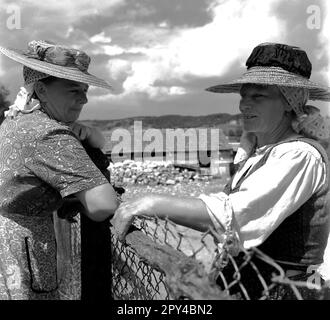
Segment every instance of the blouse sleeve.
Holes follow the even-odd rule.
[[[324,252],[323,261],[323,263],[319,266],[318,271],[324,280],[328,282],[330,286],[330,234],[329,234],[326,248]]]
[[[26,161],[27,168],[33,172],[39,178],[50,185],[60,193],[62,197],[84,190],[92,188],[96,186],[104,184],[109,182],[91,160],[80,142],[69,130],[56,128],[39,137],[32,147],[32,154]]]
[[[284,219],[293,213],[313,195],[325,183],[326,173],[325,164],[317,150],[305,143],[296,144],[295,148],[291,142],[290,146],[284,146],[290,144],[283,144],[274,148],[265,164],[245,179],[242,183],[238,192],[232,193],[228,196],[223,193],[214,194],[209,196],[201,195],[200,197],[205,203],[211,219],[217,228],[224,225],[232,211],[233,215],[233,224],[236,228],[242,245],[245,249],[260,245],[279,225]]]

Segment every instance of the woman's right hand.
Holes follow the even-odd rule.
[[[114,226],[119,239],[123,241],[135,217],[139,216],[156,217],[160,219],[168,219],[175,223],[204,232],[208,230],[212,223],[205,204],[200,198],[171,196],[167,195],[149,194],[149,195],[133,200],[122,203],[116,211],[114,216],[111,222]]]
[[[135,217],[140,216],[149,216],[154,214],[152,209],[153,205],[153,201],[152,197],[147,196],[134,200],[126,201],[119,206],[115,213],[113,218],[111,222],[114,227],[119,240],[123,241]]]

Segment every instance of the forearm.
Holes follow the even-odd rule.
[[[170,220],[178,224],[201,231],[206,231],[212,223],[206,208],[204,202],[197,198],[156,195],[157,194],[148,196],[150,199],[150,207],[147,211],[147,216],[156,216],[162,219],[168,218]]]

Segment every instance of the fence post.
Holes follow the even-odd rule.
[[[71,264],[73,255],[71,248],[71,224],[64,219],[60,219],[57,215],[56,210],[53,214],[54,227],[56,239],[57,249],[57,277],[59,282],[62,282],[67,275],[68,270],[67,269],[70,264]]]
[[[80,214],[81,220],[81,299],[85,301],[91,301],[96,302],[104,300],[110,300],[111,294],[111,264],[110,257],[111,253],[110,224],[110,219],[100,222],[93,221],[83,214]],[[110,163],[106,155],[99,149],[91,147],[84,141],[83,145],[90,158],[110,183],[110,173],[107,169]]]
[[[110,236],[110,224],[109,219],[101,222],[95,222],[91,220],[83,214],[81,214],[81,299],[87,301],[92,301],[96,302],[104,300],[110,300],[111,292],[111,275],[110,252],[110,245],[111,241]]]

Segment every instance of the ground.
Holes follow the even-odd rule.
[[[191,182],[166,186],[162,185],[151,186],[139,185],[129,185],[125,186],[126,192],[123,197],[123,200],[126,200],[152,193],[163,194],[161,193],[181,196],[198,196],[203,193],[207,194],[221,191],[224,187],[225,181],[221,179],[213,179],[209,181],[191,181]]]

